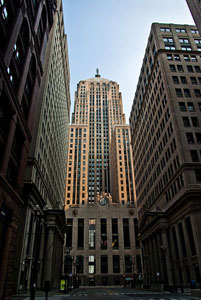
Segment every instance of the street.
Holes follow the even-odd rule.
[[[56,293],[54,294],[51,293],[48,297],[48,299],[53,300],[76,300],[80,299],[101,300],[105,298],[108,300],[120,300],[124,299],[131,300],[188,300],[197,299],[190,296],[190,292],[180,293],[157,292],[150,291],[144,290],[140,290],[125,288],[79,288],[79,289],[69,294]],[[36,295],[35,300],[45,300],[45,296],[40,296]],[[23,299],[25,300],[29,300],[29,297]],[[17,300],[22,298],[14,298]]]

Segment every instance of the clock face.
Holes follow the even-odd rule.
[[[107,204],[108,203],[108,199],[106,197],[102,197],[102,199],[101,197],[99,201],[100,205],[102,205],[103,206]]]

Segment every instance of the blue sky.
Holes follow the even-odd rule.
[[[63,0],[63,4],[65,31],[67,35],[70,67],[71,87],[71,112],[74,107],[74,95],[78,81],[93,77],[98,66],[102,77],[116,81],[120,86],[120,91],[122,92],[123,106],[127,122],[129,117],[132,103],[135,91],[151,26],[152,22],[165,23],[188,24],[194,24],[193,20],[185,0]]]

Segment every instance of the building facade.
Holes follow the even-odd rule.
[[[131,136],[133,151],[137,207],[139,221],[140,241],[143,248],[144,274],[146,284],[155,284],[159,282],[170,285],[175,284],[187,284],[194,280],[201,282],[200,274],[201,268],[201,207],[200,203],[201,191],[201,111],[201,67],[200,46],[201,40],[196,27],[188,25],[160,24],[153,23],[151,29],[130,116]]]
[[[32,287],[35,283],[37,289],[43,289],[47,281],[51,289],[59,289],[60,281],[62,273],[63,249],[65,225],[65,217],[63,207],[65,203],[66,170],[67,158],[68,131],[70,111],[70,98],[69,83],[70,79],[68,57],[67,40],[64,29],[62,2],[57,0],[57,9],[55,13],[52,28],[50,32],[44,59],[43,75],[39,90],[37,110],[33,121],[35,125],[33,131],[25,177],[23,197],[25,204],[22,211],[22,215],[18,237],[18,245],[15,257],[14,272],[14,293],[20,293],[29,291]]]
[[[96,77],[78,82],[75,98],[75,104],[69,136],[66,194],[66,214],[67,222],[66,249],[64,265],[64,272],[69,278],[76,278],[69,284],[92,285],[100,286],[105,285],[120,285],[125,283],[132,282],[133,274],[141,271],[140,251],[137,244],[138,226],[135,205],[135,197],[133,177],[132,154],[130,143],[130,131],[129,126],[125,124],[125,117],[123,111],[121,94],[117,83],[101,77],[97,68]]]
[[[194,20],[198,30],[201,36],[201,1],[199,0],[186,0],[186,1],[188,5]]]
[[[53,17],[56,6],[54,1],[9,1],[2,0],[0,4],[0,32],[1,36],[0,57],[1,70],[0,73],[0,299],[10,299],[12,288],[12,270],[19,220],[24,201],[22,196],[25,172],[30,144],[32,138],[33,124],[33,119],[38,102],[37,97],[43,71],[44,52],[46,48],[49,32],[53,22]]]

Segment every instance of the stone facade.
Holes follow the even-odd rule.
[[[194,20],[196,25],[198,29],[200,34],[201,34],[201,1],[199,0],[186,0],[186,1],[188,5]]]
[[[144,274],[146,284],[152,284],[163,283],[167,285],[178,284],[189,284],[193,279],[200,283],[201,259],[200,220],[201,208],[199,199],[201,195],[201,136],[200,132],[201,120],[201,93],[200,86],[201,80],[200,37],[196,26],[172,24],[163,24],[153,23],[150,34],[130,116],[131,136],[133,152],[137,207],[138,211],[140,236],[141,244],[143,248]]]
[[[69,278],[70,284],[91,285],[120,285],[133,282],[133,274],[141,273],[141,265],[140,250],[137,243],[138,227],[135,204],[135,196],[129,126],[125,124],[125,117],[123,111],[121,94],[117,83],[101,77],[98,70],[95,77],[79,82],[75,96],[75,107],[70,128],[69,137],[65,212],[67,220],[67,227],[64,269],[64,274]]]
[[[0,73],[0,177],[0,264],[0,299],[11,299],[13,279],[13,262],[19,223],[24,202],[23,195],[23,189],[25,173],[33,129],[33,120],[38,102],[38,92],[43,72],[43,54],[46,48],[49,32],[52,25],[55,8],[55,1],[16,1],[9,0],[0,2],[0,32],[1,36],[0,57],[1,72]]]
[[[66,169],[69,119],[70,110],[69,71],[67,41],[64,28],[62,2],[57,0],[57,9],[54,16],[52,28],[50,32],[44,59],[44,72],[41,83],[38,98],[38,103],[34,123],[33,136],[29,153],[28,164],[26,169],[24,191],[23,196],[25,203],[23,210],[23,217],[20,224],[21,228],[18,235],[18,245],[15,258],[14,271],[15,286],[14,293],[20,293],[29,291],[35,283],[37,289],[44,289],[45,283],[48,280],[51,289],[58,289],[62,272],[62,260],[65,225],[65,220],[63,207],[65,202]]]

